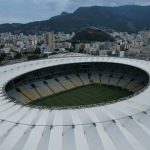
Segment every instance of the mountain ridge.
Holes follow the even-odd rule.
[[[101,6],[81,7],[76,10],[72,13],[69,13],[65,12],[57,16],[52,17],[48,20],[32,22],[24,24],[17,23],[13,24],[1,24],[0,27],[0,33],[5,32],[19,33],[22,32],[26,34],[30,34],[41,33],[51,31],[56,31],[71,32],[75,31],[75,32],[83,28],[91,26],[100,27],[104,27],[112,29],[123,32],[137,32],[141,30],[150,29],[150,6],[127,5],[126,5],[124,6],[113,7]]]

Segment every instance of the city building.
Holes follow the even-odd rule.
[[[53,32],[49,32],[45,34],[45,43],[46,45],[51,51],[55,49],[55,34]]]

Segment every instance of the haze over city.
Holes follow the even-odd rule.
[[[130,5],[150,5],[150,1],[148,0],[122,0],[85,0],[39,0],[1,0],[0,9],[0,24],[7,23],[25,23],[35,21],[48,19],[53,16],[57,15],[64,11],[71,12],[75,11],[78,8],[84,6],[94,6],[92,5],[101,6],[111,6]]]

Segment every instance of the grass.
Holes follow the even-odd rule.
[[[134,93],[130,92],[127,90],[122,89],[118,87],[109,86],[105,85],[93,84],[91,85],[89,85],[80,87],[70,90],[63,92],[50,96],[43,98],[40,99],[30,103],[30,105],[34,105],[50,107],[56,107],[73,106],[88,105],[92,104],[105,103],[110,102],[114,100],[120,99],[120,98],[129,96],[130,95]]]

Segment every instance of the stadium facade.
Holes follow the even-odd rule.
[[[150,64],[148,61],[124,58],[102,57],[78,56],[74,57],[70,57],[46,59],[45,60],[31,61],[12,65],[1,67],[0,74],[0,143],[0,150],[149,150],[150,146],[150,89],[149,84]],[[38,79],[46,80],[47,78],[40,75],[40,73],[46,72],[49,68],[53,68],[51,71],[53,76],[61,75],[58,80],[61,84],[66,79],[61,77],[67,74],[76,74],[77,71],[83,79],[86,84],[86,77],[90,76],[91,82],[96,82],[96,76],[92,78],[90,73],[89,75],[89,69],[97,73],[99,66],[99,64],[105,68],[107,65],[113,66],[114,69],[117,65],[117,69],[111,71],[115,74],[107,77],[107,79],[103,78],[103,83],[106,80],[113,84],[121,85],[125,82],[127,88],[135,93],[131,96],[109,104],[100,104],[76,107],[66,107],[62,108],[53,107],[49,109],[41,107],[36,107],[26,106],[27,101],[32,99],[32,97],[27,97],[27,95],[22,93],[23,89],[19,88],[18,87]],[[134,70],[127,79],[123,78],[128,74],[128,67],[129,71]],[[17,87],[14,91],[18,91],[18,95],[13,95],[12,87]],[[38,99],[34,93],[33,100]],[[99,71],[97,76],[102,77]],[[121,76],[114,72],[122,73]],[[33,83],[31,87],[36,88]],[[69,66],[73,68],[71,72]],[[70,76],[69,80],[71,80],[73,76]],[[81,66],[78,69],[77,65]],[[85,76],[85,71],[88,76]],[[105,69],[104,72],[109,70]],[[124,72],[124,67],[126,71]]]

